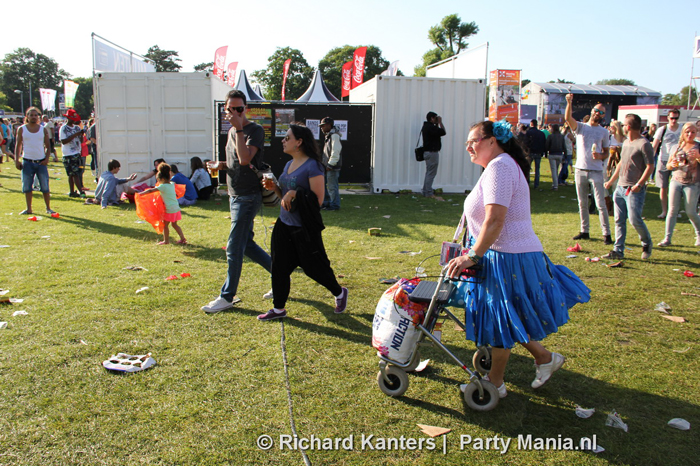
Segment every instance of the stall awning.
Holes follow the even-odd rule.
[[[612,85],[588,85],[560,83],[533,83],[541,88],[544,93],[549,94],[565,94],[569,93],[576,94],[601,95],[624,96],[641,96],[662,97],[661,93],[644,87],[638,86]]]

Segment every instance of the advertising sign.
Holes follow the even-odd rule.
[[[519,123],[520,88],[520,70],[495,70],[490,73],[489,106],[489,119],[492,121],[498,121],[505,119],[514,126]]]

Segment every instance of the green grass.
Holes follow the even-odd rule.
[[[307,451],[313,465],[606,465],[688,465],[698,462],[698,297],[681,295],[681,291],[700,294],[700,280],[683,276],[681,270],[700,271],[692,230],[686,218],[679,221],[672,248],[654,249],[651,261],[638,260],[642,250],[631,226],[628,233],[628,257],[623,268],[611,269],[582,259],[607,252],[593,216],[592,240],[580,242],[585,250],[575,259],[565,259],[579,224],[573,186],[551,192],[546,178],[540,191],[531,192],[534,227],[552,261],[568,265],[592,290],[591,302],[573,308],[570,322],[544,343],[567,357],[567,363],[546,387],[536,392],[528,387],[534,375],[532,360],[522,348],[516,348],[506,373],[508,395],[493,412],[477,413],[466,408],[458,389],[466,375],[441,352],[427,347],[421,353],[433,361],[423,374],[411,375],[406,395],[395,400],[380,393],[376,381],[378,358],[369,344],[374,308],[386,285],[379,284],[380,277],[411,276],[420,261],[439,252],[440,242],[450,239],[460,215],[464,195],[446,195],[444,204],[412,195],[344,195],[340,212],[325,212],[324,240],[335,271],[350,291],[349,312],[334,316],[331,296],[301,273],[295,273],[284,329],[296,430],[301,437],[342,438],[355,435],[354,451]],[[0,320],[10,323],[0,334],[0,464],[37,465],[218,464],[245,465],[298,465],[304,463],[300,451],[258,450],[255,439],[266,433],[276,440],[291,433],[279,322],[259,323],[254,317],[271,305],[260,298],[270,287],[269,277],[256,265],[245,261],[239,295],[243,301],[232,311],[208,316],[198,309],[216,296],[225,275],[224,247],[228,232],[227,197],[185,208],[181,224],[191,246],[156,246],[159,237],[149,225],[139,224],[132,205],[102,210],[67,197],[67,181],[60,164],[51,163],[52,206],[61,217],[32,222],[17,214],[25,207],[17,169],[8,163],[0,165],[0,245],[0,286],[25,302],[0,306]],[[360,436],[424,439],[416,423],[448,427],[446,456],[439,437],[436,451],[362,451]],[[599,455],[573,451],[528,451],[517,449],[517,436],[581,438],[595,434],[606,451]],[[143,373],[119,377],[104,370],[100,363],[114,353],[152,353],[158,365]],[[508,452],[459,450],[462,435],[483,438],[497,436],[515,439]],[[442,338],[463,360],[470,360],[474,347],[448,323]],[[654,242],[662,239],[657,190],[651,187],[645,211]],[[266,209],[255,225],[256,239],[267,247],[276,210]],[[606,414],[615,408],[629,425],[629,433],[605,426]],[[663,300],[688,323],[669,322],[652,309]],[[685,433],[665,425],[673,417],[686,418],[693,426]],[[593,417],[584,421],[573,414],[576,404],[597,410]],[[435,258],[424,262],[431,276],[439,272]],[[188,272],[192,277],[169,282],[166,276]],[[44,212],[40,195],[34,194],[35,213]],[[382,227],[380,237],[367,236],[369,227]],[[146,267],[147,271],[124,270],[131,265]],[[15,310],[26,310],[30,315],[11,317]],[[399,251],[423,251],[414,257]]]

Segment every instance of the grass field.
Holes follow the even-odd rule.
[[[305,452],[311,465],[691,465],[699,462],[698,298],[681,292],[700,294],[700,279],[684,277],[684,269],[700,273],[692,229],[686,217],[679,221],[672,248],[654,249],[651,261],[638,260],[642,250],[631,226],[628,232],[628,257],[621,269],[583,260],[607,252],[594,216],[591,239],[575,259],[566,259],[579,225],[573,186],[551,192],[546,177],[540,191],[532,191],[533,225],[552,261],[569,266],[592,290],[592,300],[571,310],[571,321],[544,344],[566,356],[567,363],[544,388],[534,392],[529,385],[535,374],[531,359],[521,347],[515,349],[506,373],[507,396],[493,412],[476,413],[467,408],[458,389],[466,375],[441,352],[427,347],[421,353],[432,360],[425,372],[410,376],[410,387],[404,396],[394,399],[380,393],[376,381],[378,359],[370,344],[374,308],[385,287],[378,279],[392,276],[410,277],[421,260],[439,252],[440,241],[451,239],[465,195],[446,195],[443,203],[411,195],[345,195],[339,212],[325,212],[324,241],[339,281],[350,290],[348,313],[334,316],[331,296],[301,273],[294,273],[286,321],[261,323],[254,318],[271,304],[260,297],[271,287],[268,275],[246,260],[238,295],[243,301],[232,311],[207,316],[199,308],[217,295],[226,273],[224,247],[229,223],[226,196],[184,209],[181,224],[190,246],[156,246],[159,237],[148,224],[138,223],[133,205],[104,209],[69,198],[66,177],[60,164],[50,164],[53,209],[60,213],[59,220],[45,216],[39,194],[34,194],[34,211],[44,219],[34,223],[17,214],[24,208],[19,172],[7,163],[0,165],[0,246],[0,287],[24,302],[0,305],[0,320],[9,323],[0,333],[0,464],[25,465],[220,465],[304,465],[301,451],[280,447],[280,436],[292,434],[288,394],[293,402],[293,423],[300,438],[351,438],[334,450],[312,449]],[[593,437],[606,450],[598,455],[580,451],[527,449],[518,439]],[[148,371],[124,376],[108,373],[100,364],[115,353],[152,354],[158,364]],[[416,423],[450,428],[452,432],[436,439],[435,449],[380,449],[382,439],[425,439]],[[655,243],[662,239],[657,190],[651,187],[644,212]],[[448,324],[442,338],[462,359],[470,360],[474,346]],[[255,224],[256,239],[267,248],[276,211],[266,208]],[[478,441],[495,438],[513,439],[507,452],[479,448]],[[605,426],[606,415],[614,409],[629,423],[629,433]],[[686,324],[666,320],[653,307],[662,300],[671,305],[671,314],[687,318]],[[692,424],[690,432],[671,429],[666,422],[680,416]],[[271,435],[275,445],[265,452],[255,445],[260,435]],[[574,406],[597,409],[591,419],[578,419]],[[440,272],[434,257],[424,263],[430,276]],[[369,227],[382,227],[381,237],[368,237]],[[192,276],[168,282],[165,277],[186,272]],[[136,271],[124,269],[135,264],[148,270]],[[19,309],[29,315],[12,316]]]

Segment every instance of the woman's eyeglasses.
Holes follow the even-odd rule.
[[[487,137],[481,137],[483,138],[471,139],[473,140],[468,140],[465,142],[465,146],[468,147],[473,146],[477,144],[484,139],[487,139]]]

